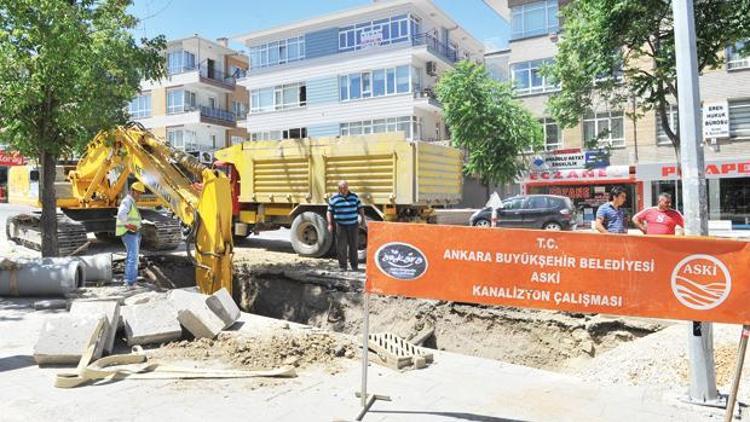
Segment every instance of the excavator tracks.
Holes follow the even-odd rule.
[[[18,214],[7,219],[6,226],[7,239],[28,248],[36,250],[41,250],[41,222],[40,215],[24,214]],[[57,215],[57,235],[59,254],[62,256],[68,256],[86,244],[87,240],[87,235],[85,227],[80,223],[73,221],[62,215]]]
[[[154,251],[161,250],[172,250],[178,247],[182,240],[182,229],[179,220],[154,210],[148,210],[142,209],[140,210],[143,221],[142,231],[142,244],[143,248]]]

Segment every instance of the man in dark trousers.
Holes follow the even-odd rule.
[[[346,271],[347,267],[346,262],[348,256],[351,267],[353,271],[358,271],[358,235],[359,225],[358,217],[361,217],[362,224],[365,224],[364,210],[363,206],[357,195],[349,190],[347,181],[340,181],[338,185],[338,193],[332,196],[329,201],[327,216],[329,231],[333,232],[335,223],[335,235],[338,261],[341,270]]]

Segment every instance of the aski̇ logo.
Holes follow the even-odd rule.
[[[714,256],[701,254],[687,256],[677,264],[672,272],[671,281],[672,290],[678,301],[689,308],[697,310],[708,310],[719,306],[728,296],[731,290],[731,276],[725,264]]]

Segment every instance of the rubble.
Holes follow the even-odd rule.
[[[180,324],[184,327],[196,338],[214,338],[223,329],[225,325],[224,321],[211,310],[207,304],[208,295],[186,291],[181,289],[170,291],[167,297],[170,304],[177,313],[177,318]]]
[[[224,322],[224,330],[230,327],[240,318],[241,313],[239,308],[232,298],[228,291],[224,287],[206,299],[206,305]]]
[[[105,326],[105,332],[108,324],[106,315],[101,312],[84,317],[68,314],[51,317],[45,321],[38,340],[34,347],[33,358],[38,365],[55,364],[78,364],[85,348],[101,321]],[[95,358],[101,357],[101,348],[97,346],[97,352]]]
[[[70,311],[71,315],[83,317],[94,314],[104,314],[107,318],[108,324],[101,341],[97,349],[97,355],[101,356],[105,352],[110,355],[113,350],[117,330],[119,325],[120,317],[120,303],[115,300],[107,300],[103,301],[74,301],[71,306]]]
[[[128,346],[141,345],[153,343],[162,343],[180,339],[182,335],[182,329],[177,318],[177,313],[171,305],[166,301],[152,301],[147,303],[125,306],[122,310],[125,330]]]

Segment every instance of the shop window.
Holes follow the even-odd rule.
[[[730,179],[720,179],[720,214],[722,220],[731,220],[735,228],[750,228],[750,178],[730,178]]]
[[[583,121],[583,134],[584,142],[589,143],[596,142],[600,148],[609,146],[616,148],[625,146],[624,131],[624,113],[620,111],[618,112],[604,112],[596,113],[590,112],[585,115]]]
[[[730,137],[737,138],[750,139],[750,100],[745,100],[743,101],[729,102]]]
[[[746,47],[750,42],[750,41],[740,41],[734,45],[727,48],[726,57],[727,55],[727,69],[732,70],[750,68],[750,54],[741,54],[742,49]]]

